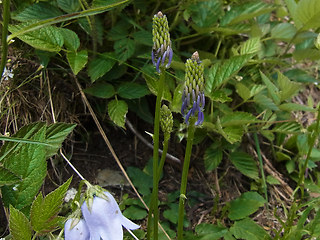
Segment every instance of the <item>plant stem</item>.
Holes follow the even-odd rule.
[[[195,129],[195,124],[196,118],[192,116],[189,122],[188,131],[187,143],[184,162],[183,165],[183,169],[182,174],[180,191],[179,208],[178,229],[178,240],[182,240],[183,238],[183,232],[184,212],[184,208],[186,196],[187,179],[189,168],[193,142]]]
[[[147,235],[147,239],[150,239],[151,218],[152,212],[154,217],[153,225],[154,229],[153,230],[153,240],[157,240],[158,238],[158,221],[159,217],[158,204],[158,181],[157,177],[158,173],[159,147],[159,141],[160,119],[160,110],[162,97],[163,93],[165,76],[165,69],[161,67],[160,71],[161,70],[158,88],[156,102],[155,116],[154,123],[154,132],[153,139],[154,143],[153,156],[153,188],[152,197],[149,209],[148,224],[147,228],[148,230]]]
[[[3,16],[2,35],[2,39],[1,37],[2,45],[2,50],[0,68],[0,80],[2,77],[4,70],[7,60],[8,46],[7,38],[8,32],[8,26],[10,15],[10,0],[4,0],[3,3]]]
[[[253,133],[255,143],[258,156],[260,168],[263,184],[264,193],[265,195],[266,203],[267,209],[268,207],[268,203],[267,186],[265,176],[263,168],[263,164],[262,160],[260,147],[258,139],[257,134],[255,131],[254,134]]]
[[[305,198],[304,197],[304,188],[305,172],[307,168],[310,157],[315,141],[319,134],[320,113],[320,107],[319,105],[317,115],[317,119],[315,129],[312,134],[313,134],[312,138],[310,142],[309,148],[305,161],[304,165],[299,174],[298,187],[300,187],[301,195],[301,199]],[[294,199],[296,200],[297,194],[296,194]]]

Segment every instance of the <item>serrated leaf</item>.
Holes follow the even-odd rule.
[[[146,210],[140,207],[135,205],[131,205],[123,211],[123,215],[132,220],[141,220],[145,218],[148,214]]]
[[[238,239],[251,240],[267,240],[271,239],[270,237],[263,228],[258,225],[253,221],[247,218],[239,221],[236,221],[232,227],[231,226],[230,230],[234,236]]]
[[[126,39],[121,39],[115,42],[114,47],[115,52],[117,57],[120,61],[125,61],[132,56],[135,50],[135,41],[129,38],[124,38]]]
[[[259,177],[259,173],[258,168],[255,161],[254,160],[249,154],[242,152],[234,152],[230,154],[230,159],[231,161],[238,170],[243,174],[253,179],[258,179]]]
[[[217,120],[217,125],[216,123],[217,130],[229,143],[233,144],[237,142],[240,142],[242,137],[244,133],[243,127],[233,126],[222,128],[221,123],[219,117]],[[210,128],[210,124],[205,125]],[[211,128],[213,128],[212,126]]]
[[[299,123],[295,122],[288,122],[284,123],[280,123],[275,126],[272,130],[274,132],[282,133],[287,134],[296,134],[301,133],[301,125]]]
[[[231,58],[221,63],[217,63],[210,68],[209,71],[209,77],[206,83],[206,88],[209,93],[214,89],[217,88],[223,84],[230,78],[240,70],[245,64],[253,55],[252,54],[248,54],[246,55],[234,56]]]
[[[296,111],[301,111],[312,112],[316,112],[316,109],[301,104],[291,103],[287,103],[279,105],[279,109],[285,111],[289,112]]]
[[[208,94],[209,98],[213,101],[224,103],[224,102],[228,102],[232,101],[232,98],[228,97],[227,93],[222,89],[223,90],[215,90]]]
[[[252,54],[257,53],[261,48],[260,38],[258,37],[253,37],[255,38],[251,38],[242,44],[240,49],[240,53],[241,55]]]
[[[295,23],[300,31],[302,30],[306,30],[310,28],[318,28],[320,25],[320,2],[317,0],[300,0],[298,3],[294,13],[293,16]]]
[[[60,32],[62,35],[64,39],[64,44],[67,49],[71,51],[76,52],[77,50],[80,46],[80,40],[77,34],[73,31],[66,28],[59,28]]]
[[[77,0],[57,0],[58,6],[60,8],[64,11],[68,13],[70,13],[77,12],[80,8],[81,7],[79,1]]]
[[[12,18],[14,19],[23,22],[34,20],[42,20],[57,17],[64,14],[58,9],[58,8],[51,4],[47,2],[41,2],[30,5],[17,15]]]
[[[117,90],[117,93],[120,97],[128,99],[133,99],[140,98],[150,93],[146,85],[141,85],[136,83],[130,82],[124,82],[122,83],[121,83]]]
[[[57,228],[58,226],[59,219],[57,215],[60,211],[62,207],[64,196],[67,191],[71,181],[71,178],[55,190],[47,195],[44,199],[41,192],[34,201],[31,207],[30,216],[31,223],[34,230],[39,234],[51,232]]]
[[[138,32],[133,33],[133,37],[136,43],[138,44],[142,44],[150,47],[153,46],[152,37],[152,33],[150,31],[142,30],[140,31],[136,31]]]
[[[80,26],[90,37],[95,36],[95,37],[97,41],[100,45],[103,45],[104,29],[104,24],[101,19],[97,16],[93,16],[94,20],[89,22],[87,17],[80,18],[76,19]]]
[[[256,117],[249,113],[245,112],[233,112],[224,116],[220,119],[221,125],[223,127],[239,125],[243,125],[247,124],[260,122],[260,120],[256,119]]]
[[[89,63],[88,72],[89,77],[90,75],[91,81],[91,82],[95,82],[97,79],[101,77],[105,74],[110,71],[113,66],[116,62],[116,61],[111,58],[115,57],[113,55],[113,53],[107,53],[109,52],[98,55],[94,60],[93,60]]]
[[[236,90],[240,97],[245,101],[247,101],[251,96],[250,89],[243,84],[241,83],[237,83],[235,87],[236,87]]]
[[[281,24],[277,24],[273,29],[272,27],[271,33],[271,37],[275,39],[286,41],[290,41],[295,35],[297,31],[295,27],[290,23],[279,23]]]
[[[223,154],[221,149],[213,148],[215,147],[211,146],[207,148],[204,155],[204,164],[206,171],[211,171],[217,168],[222,160]]]
[[[279,91],[279,90],[272,82],[264,73],[260,72],[261,78],[262,80],[265,84],[267,88],[269,93],[273,100],[276,105],[280,104],[280,99],[278,95]]]
[[[114,96],[115,94],[116,93],[114,88],[113,85],[110,84],[105,82],[99,82],[95,83],[91,86],[85,89],[84,88],[84,92],[93,96],[101,98],[110,98]]]
[[[10,232],[12,236],[13,240],[31,240],[32,234],[31,226],[30,223],[27,218],[23,213],[11,206],[10,207],[10,213],[9,224]]]
[[[125,126],[126,115],[128,111],[128,107],[126,102],[122,100],[113,100],[108,103],[108,114],[112,121],[117,125],[124,128]]]
[[[9,170],[5,168],[2,166],[0,166],[0,187],[6,185],[11,185],[16,183],[20,181],[21,179],[21,178]]]
[[[73,130],[76,126],[76,124],[61,123],[57,122],[59,123],[54,123],[48,126],[47,125],[46,134],[46,143],[50,144],[50,147],[46,147],[46,158],[48,158],[56,154],[58,150],[59,149],[60,149],[63,142],[66,138]]]
[[[19,35],[18,38],[33,47],[40,50],[52,52],[59,52],[64,43],[64,39],[61,33],[59,28],[52,26],[48,26],[32,31],[33,32],[28,32],[22,35]],[[25,25],[26,24],[21,24],[19,25],[9,26],[10,33],[14,33],[22,29]]]
[[[221,22],[221,26],[224,26],[238,23],[245,20],[254,18],[254,17],[270,12],[276,8],[273,5],[266,3],[262,1],[248,1],[250,2],[239,4],[240,5],[235,5],[231,7],[230,11],[227,11],[225,15],[222,19]]]
[[[11,205],[20,210],[30,205],[41,186],[46,175],[46,163],[45,159],[46,155],[46,147],[42,145],[6,142],[1,149],[1,154],[6,154],[6,150],[10,152],[3,161],[3,166],[21,178],[21,181],[15,186],[2,186],[3,201],[6,207],[7,206]],[[35,140],[43,142],[45,141],[46,127],[44,123],[34,123],[26,126],[19,130],[13,137],[24,137],[31,140]]]
[[[255,84],[255,86],[254,84],[250,90],[250,97],[252,97],[258,94],[267,87],[264,85]]]
[[[68,52],[67,55],[67,59],[72,70],[75,75],[77,75],[78,74],[80,70],[82,70],[85,65],[87,64],[88,58],[88,54],[87,50],[82,50],[78,52]]]
[[[274,103],[272,99],[268,97],[261,93],[259,94],[257,94],[254,98],[254,102],[261,106],[264,109],[268,109],[276,111],[279,110],[279,109],[275,103]]]
[[[256,192],[247,192],[245,193],[244,193],[238,198],[230,202],[230,205],[228,217],[231,220],[239,220],[244,218],[247,217],[255,212],[261,207],[263,207],[266,202],[266,200],[260,195]]]
[[[157,96],[158,91],[158,87],[159,81],[152,77],[144,74],[143,76],[146,81],[147,85],[149,89],[153,94]],[[163,97],[163,99],[168,101],[171,102],[172,100],[172,99],[169,87],[166,83],[164,86]]]
[[[295,60],[299,61],[307,59],[314,60],[319,60],[320,58],[320,51],[317,49],[297,49],[293,52],[293,56]]]

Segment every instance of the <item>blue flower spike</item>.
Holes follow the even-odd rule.
[[[160,10],[158,13],[154,15],[153,20],[153,31],[152,29],[153,37],[153,46],[151,56],[153,64],[156,68],[157,72],[160,73],[160,67],[162,67],[169,68],[172,60],[173,54],[172,45],[171,43],[169,30],[167,18]]]
[[[64,229],[65,236],[65,240],[89,240],[90,238],[89,230],[84,219],[76,218],[71,218],[66,221]]]
[[[103,240],[123,240],[123,227],[129,230],[134,230],[139,228],[140,226],[134,223],[122,215],[119,207],[114,197],[108,192],[106,191],[101,193],[97,192],[93,197],[92,201],[86,201],[82,204],[81,208],[83,216],[89,230],[90,234],[90,240],[100,240],[100,238]]]
[[[195,52],[190,59],[187,60],[185,65],[186,67],[185,81],[185,85],[182,96],[182,102],[181,113],[185,119],[185,123],[188,124],[190,116],[197,116],[197,120],[195,124],[197,126],[202,124],[204,120],[204,115],[203,111],[205,106],[204,83],[204,66],[200,60],[198,52]]]

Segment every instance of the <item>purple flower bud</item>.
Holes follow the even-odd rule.
[[[85,220],[81,219],[71,218],[66,221],[64,229],[65,239],[66,240],[89,240],[90,236],[89,234],[89,230],[86,224]]]

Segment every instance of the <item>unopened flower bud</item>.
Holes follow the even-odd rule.
[[[191,58],[186,61],[185,86],[183,91],[181,112],[185,119],[185,123],[188,124],[190,116],[196,116],[196,113],[198,118],[195,125],[201,125],[204,120],[204,115],[203,110],[205,105],[204,84],[204,66],[200,60],[198,52],[195,52],[191,57]]]
[[[164,66],[168,69],[170,65],[172,60],[173,52],[171,44],[169,29],[167,19],[165,14],[164,16],[160,10],[158,13],[154,15],[153,20],[153,31],[152,29],[153,37],[153,46],[151,55],[153,64],[155,65],[158,72],[160,73],[160,66]]]
[[[171,112],[167,106],[165,105],[163,105],[160,111],[160,122],[162,131],[165,135],[170,137],[170,133],[172,132],[173,124],[173,117]]]

